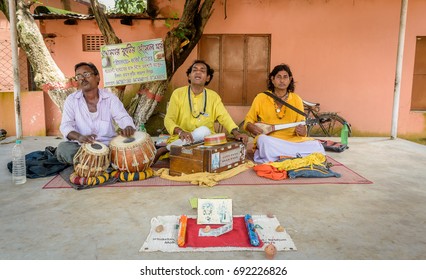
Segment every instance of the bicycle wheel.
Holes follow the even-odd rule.
[[[315,137],[340,137],[340,134],[343,127],[344,123],[347,123],[345,119],[335,113],[326,112],[324,113],[319,113],[318,116],[319,123],[312,126],[308,127],[308,136]],[[351,132],[350,124],[348,124],[349,129],[348,136],[350,136]]]

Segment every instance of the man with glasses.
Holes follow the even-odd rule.
[[[75,75],[74,79],[78,82],[79,90],[67,97],[64,104],[61,123],[60,130],[64,137],[67,141],[60,143],[56,151],[57,158],[61,162],[72,165],[74,156],[79,149],[81,144],[86,143],[101,142],[108,146],[111,139],[116,136],[116,131],[114,125],[114,121],[120,129],[120,134],[126,137],[132,136],[136,130],[133,120],[127,112],[119,98],[107,90],[98,88],[100,80],[99,72],[94,64],[86,62],[82,62],[75,65]]]

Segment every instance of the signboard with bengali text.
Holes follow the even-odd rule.
[[[124,85],[149,82],[153,81],[166,80],[167,78],[165,59],[162,39],[153,39],[144,41],[130,42],[121,44],[109,45],[105,45],[101,47],[101,53],[104,82],[104,87]]]

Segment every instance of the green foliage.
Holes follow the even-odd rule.
[[[176,29],[172,31],[173,35],[180,39],[184,39],[189,40],[189,38],[185,35],[190,33],[190,30],[186,28],[183,27],[183,24],[179,24],[177,28]]]
[[[125,0],[115,0],[115,7],[110,12],[116,13],[129,14],[137,14],[144,13],[146,9],[147,5],[146,0],[131,0],[133,1]]]
[[[170,29],[174,28],[176,23],[179,19],[179,16],[177,12],[175,12],[173,13],[171,18],[167,18],[165,21],[165,23],[166,27]]]
[[[182,23],[178,23],[176,29],[175,26],[179,19],[179,16],[176,11],[172,16],[171,18],[166,19],[165,24],[168,29],[173,30],[172,33],[174,36],[180,39],[184,39],[189,40],[187,36],[185,35],[190,33],[190,30],[184,27]],[[174,30],[172,29],[175,28]]]

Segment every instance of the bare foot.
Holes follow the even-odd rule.
[[[156,154],[152,163],[152,165],[154,165],[162,155],[166,154],[168,151],[166,147],[161,147],[157,149]]]

